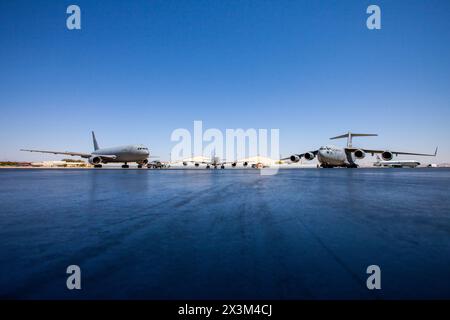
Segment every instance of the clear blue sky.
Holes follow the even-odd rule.
[[[91,151],[90,130],[95,130],[102,146],[144,142],[157,155],[167,158],[171,148],[170,135],[175,128],[192,128],[193,120],[203,120],[205,128],[280,128],[282,155],[313,149],[329,142],[328,138],[348,130],[380,133],[378,138],[359,139],[358,144],[371,147],[430,152],[439,144],[440,150],[438,161],[450,161],[450,0],[332,1],[199,0],[91,1],[15,1],[0,1],[0,160],[60,159],[61,157],[22,153],[19,148],[47,148],[61,150]],[[366,7],[371,4],[380,5],[382,12],[382,30],[372,32],[366,28]],[[71,4],[80,5],[82,12],[82,31],[66,30],[66,7]]]

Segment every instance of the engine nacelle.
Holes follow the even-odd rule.
[[[292,155],[290,158],[291,161],[296,163],[300,161],[300,157],[296,155]]]
[[[244,162],[243,165],[245,167],[249,166],[248,165],[248,162]]]
[[[198,163],[193,164],[196,166],[194,167],[199,167],[200,164]]]
[[[93,165],[97,165],[101,163],[102,161],[101,157],[95,156],[91,156],[93,157],[90,157],[88,161],[89,161],[89,163]]]
[[[354,154],[355,158],[358,159],[364,159],[365,157],[365,152],[362,150],[359,149],[355,151]]]
[[[315,157],[314,153],[310,152],[306,153],[305,152],[304,156],[306,160],[310,160],[309,161],[314,159]]]
[[[231,165],[233,166],[231,167],[236,167],[237,165],[236,161],[235,163],[234,161]]]
[[[382,159],[385,161],[389,161],[393,159],[393,153],[389,151],[384,151],[381,155]]]
[[[146,159],[142,161],[143,166],[144,165],[147,165],[149,161],[147,160],[149,159]]]
[[[187,162],[183,162],[183,166],[187,166],[189,164]]]

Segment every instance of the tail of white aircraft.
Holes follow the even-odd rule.
[[[347,138],[347,147],[350,148],[352,147],[352,137],[372,136],[378,136],[378,134],[372,134],[360,133],[356,133],[348,132],[348,133],[338,136],[330,138],[331,140],[336,139]]]
[[[93,141],[94,150],[98,150],[99,148],[99,146],[96,139],[94,131],[92,131],[92,135]]]

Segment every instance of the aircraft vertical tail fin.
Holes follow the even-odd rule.
[[[92,131],[92,135],[94,150],[98,150],[99,148],[99,146],[96,139],[94,131]]]

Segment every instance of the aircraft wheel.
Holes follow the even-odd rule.
[[[210,166],[206,166],[206,169],[210,169]]]
[[[98,165],[94,165],[94,168],[102,168],[102,165],[100,164],[96,164]]]
[[[122,166],[123,169],[128,169],[129,167],[129,165],[125,164],[123,165]]]
[[[142,168],[142,165],[139,165],[136,167],[141,168]]]
[[[223,165],[222,164],[221,169],[225,169],[225,166]]]

